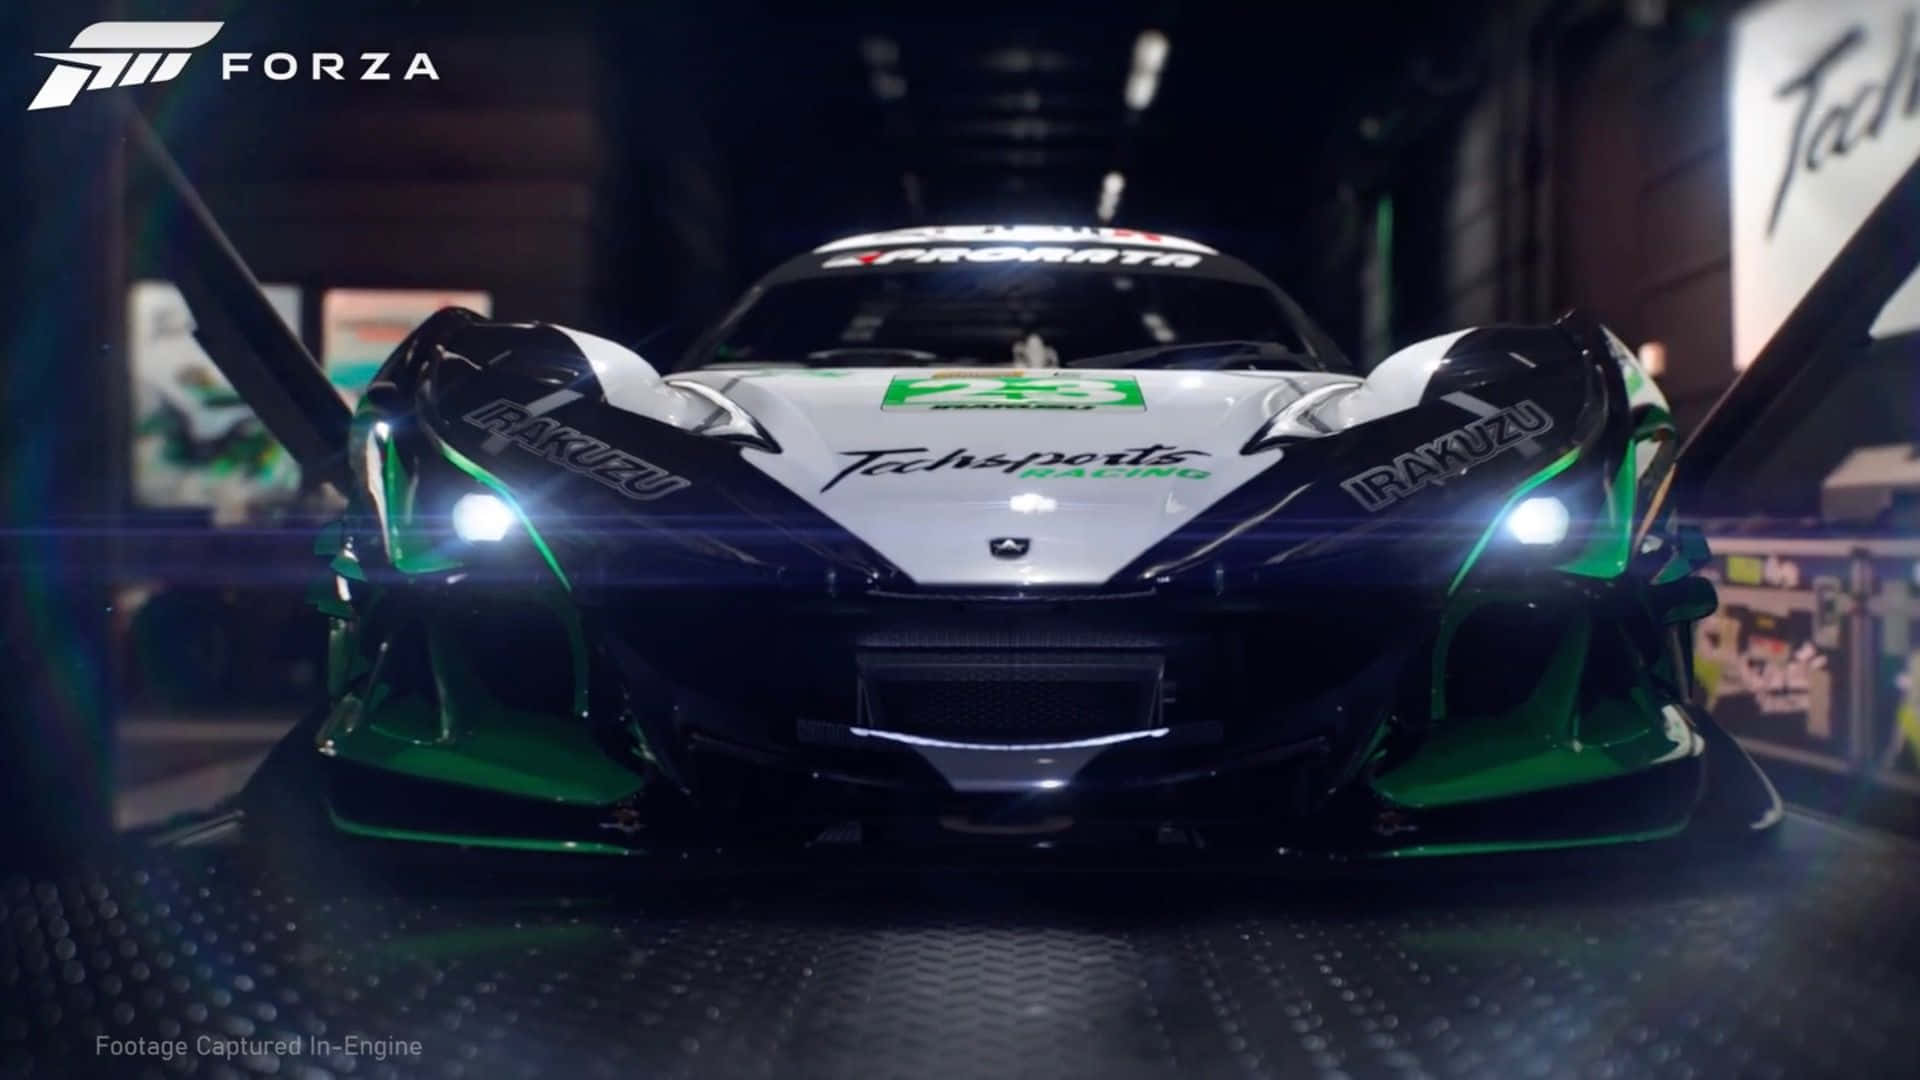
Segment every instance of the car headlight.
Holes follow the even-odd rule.
[[[505,501],[491,493],[468,493],[459,497],[452,506],[451,521],[454,532],[461,540],[471,543],[490,543],[502,540],[516,523],[515,514]]]
[[[1550,546],[1558,544],[1565,539],[1570,528],[1571,518],[1567,507],[1559,498],[1552,496],[1535,496],[1522,500],[1507,512],[1504,527],[1508,535],[1518,543],[1529,546]]]

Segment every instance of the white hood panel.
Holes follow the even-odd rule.
[[[927,369],[792,370],[754,372],[708,371],[680,375],[720,390],[757,419],[783,448],[779,455],[747,449],[746,459],[853,533],[922,585],[985,586],[1098,585],[1211,504],[1275,462],[1278,449],[1249,456],[1240,451],[1268,416],[1307,390],[1354,377],[1313,373],[1065,370],[937,372]],[[1025,555],[1005,558],[989,550],[998,537],[1027,541]]]

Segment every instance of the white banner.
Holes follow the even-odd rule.
[[[1867,216],[1920,153],[1920,0],[1771,0],[1745,11],[1734,23],[1728,91],[1732,223],[1734,366],[1747,366]],[[1920,326],[1920,290],[1902,289],[1916,304],[1897,297],[1874,330],[1879,335]]]

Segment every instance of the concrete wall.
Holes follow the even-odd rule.
[[[430,50],[441,82],[392,82],[380,87],[381,109],[367,108],[368,91],[328,93],[326,85],[218,83],[207,87],[208,113],[192,126],[176,122],[167,134],[219,218],[262,280],[297,282],[316,298],[325,286],[475,288],[492,292],[499,315],[578,321],[588,316],[594,284],[595,235],[606,154],[599,96],[598,52],[588,36],[578,32],[528,40],[482,34],[433,40]],[[539,71],[540,78],[475,78],[474,72]],[[136,268],[155,238],[134,235]]]
[[[1460,325],[1550,319],[1575,306],[1597,313],[1633,344],[1654,340],[1665,343],[1669,367],[1660,379],[1684,427],[1699,418],[1732,378],[1724,70],[1724,16],[1670,17],[1670,26],[1629,26],[1617,4],[1595,4],[1571,17],[1563,7],[1519,12],[1492,26],[1481,82],[1448,117],[1402,149],[1384,193],[1394,201],[1391,342],[1401,345]]]
[[[1698,419],[1732,379],[1727,141],[1724,104],[1725,34],[1719,25],[1693,36],[1603,26],[1567,50],[1559,79],[1562,141],[1555,174],[1557,256],[1553,272],[1557,300],[1595,310],[1633,344],[1653,340],[1665,344],[1669,366],[1660,381],[1683,427]]]

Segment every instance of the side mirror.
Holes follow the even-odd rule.
[[[1675,542],[1677,554],[1685,561],[1691,570],[1698,571],[1707,565],[1711,560],[1712,556],[1707,540],[1698,528],[1692,525],[1681,525],[1675,531]]]
[[[1665,624],[1672,625],[1694,622],[1711,615],[1718,607],[1717,591],[1713,583],[1705,578],[1690,576],[1666,584],[1653,587],[1649,591],[1650,606],[1655,617]]]

